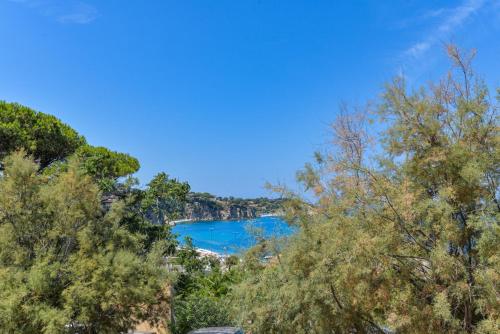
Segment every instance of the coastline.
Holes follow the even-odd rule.
[[[207,257],[211,256],[216,257],[220,259],[228,257],[228,255],[223,254],[203,248],[195,247],[196,252],[199,254],[199,257]],[[178,245],[177,250],[183,249],[183,246],[179,246]]]
[[[283,214],[277,213],[270,213],[266,214],[262,214],[258,216],[245,218],[244,217],[228,219],[204,219],[198,220],[190,218],[175,220],[166,223],[170,226],[174,226],[178,224],[191,223],[200,223],[207,222],[222,221],[227,222],[245,220],[249,220],[261,218],[278,218],[283,217]]]

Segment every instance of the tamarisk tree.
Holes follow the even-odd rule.
[[[329,154],[317,154],[317,165],[307,165],[298,178],[318,197],[314,207],[303,207],[298,199],[289,202],[289,220],[302,228],[275,259],[266,264],[261,261],[247,260],[246,278],[235,292],[235,310],[240,322],[254,333],[383,333],[389,331],[400,333],[496,333],[500,331],[499,283],[500,279],[499,175],[500,141],[498,130],[498,101],[491,97],[485,84],[471,70],[472,55],[462,55],[456,47],[450,46],[447,50],[455,67],[442,81],[416,91],[409,91],[403,78],[397,78],[387,86],[377,109],[385,131],[378,139],[370,128],[366,115],[343,111],[334,125],[334,147]]]
[[[151,251],[144,255],[142,235],[131,233],[122,223],[125,206],[121,201],[116,201],[108,211],[102,208],[99,188],[80,166],[78,160],[71,160],[66,171],[50,176],[39,172],[40,166],[25,156],[24,152],[17,152],[3,160],[5,168],[0,177],[0,332],[33,334],[44,333],[114,333],[125,332],[140,320],[159,321],[155,308],[163,300],[162,293],[165,283],[165,274],[161,265],[161,242],[151,247]]]

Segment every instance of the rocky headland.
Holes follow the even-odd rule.
[[[230,197],[217,197],[208,193],[190,193],[182,215],[182,219],[195,221],[200,220],[222,220],[249,219],[256,218],[268,214],[279,215],[282,210],[283,199],[258,198],[252,199],[245,199]]]

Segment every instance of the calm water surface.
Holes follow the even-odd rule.
[[[263,234],[264,238],[287,236],[293,233],[293,228],[289,227],[283,219],[276,217],[264,217],[248,220],[216,221],[203,221],[178,224],[172,228],[173,233],[178,235],[178,240],[182,243],[185,237],[188,236],[192,238],[195,246],[222,254],[231,254],[238,253],[247,249],[255,243],[255,232]]]

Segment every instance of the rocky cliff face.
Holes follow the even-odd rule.
[[[281,209],[282,200],[278,199],[272,199],[262,198],[252,199],[226,198],[216,197],[207,193],[191,193],[188,197],[188,201],[184,209],[183,218],[194,220],[221,220],[244,219],[249,219],[258,217],[263,214],[278,213]]]

